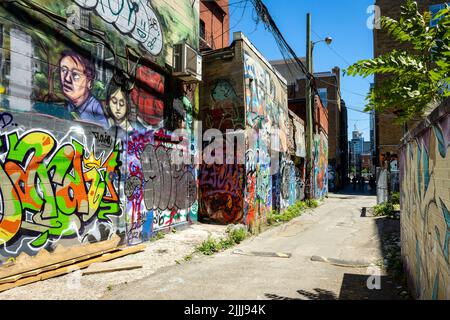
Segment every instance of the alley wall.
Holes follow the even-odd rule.
[[[191,155],[195,149],[193,116],[197,109],[198,93],[196,84],[187,84],[172,76],[174,45],[184,41],[198,49],[199,4],[197,0],[160,0],[148,1],[60,0],[0,2],[0,105],[1,109],[0,158],[1,217],[0,222],[0,264],[23,254],[34,255],[44,249],[51,252],[58,246],[69,247],[106,240],[117,234],[122,238],[121,243],[131,245],[147,240],[157,231],[196,221],[198,212],[197,191],[198,170],[194,164],[175,165],[170,155],[176,151]],[[182,141],[172,134],[178,127],[187,131],[187,138]]]
[[[418,127],[404,137],[401,149],[400,167],[401,195],[401,231],[402,255],[404,260],[410,287],[417,299],[450,299],[450,265],[449,256],[450,234],[450,134],[450,103],[448,99],[428,117],[427,121],[423,121]]]

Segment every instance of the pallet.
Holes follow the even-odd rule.
[[[73,260],[88,259],[116,249],[119,245],[120,241],[120,236],[115,235],[109,240],[91,244],[87,244],[66,248],[62,246],[57,246],[55,250],[51,253],[44,249],[40,251],[36,256],[30,256],[24,253],[20,254],[15,260],[15,264],[9,264],[0,268],[0,284],[4,278],[8,278],[30,272],[31,275],[34,270],[42,269],[47,270],[48,266],[51,270],[53,265],[68,263],[68,264],[73,263]]]
[[[71,272],[89,267],[92,263],[104,262],[119,258],[127,255],[140,252],[145,250],[146,245],[142,244],[137,246],[121,248],[116,248],[116,251],[105,253],[100,256],[82,261],[72,264],[66,266],[60,267],[56,264],[51,266],[57,267],[56,269],[44,272],[45,268],[37,270],[33,270],[33,272],[38,274],[30,276],[23,277],[15,281],[13,281],[14,276],[10,278],[11,282],[0,284],[0,292],[2,292],[14,288],[25,285],[59,276],[64,275]]]

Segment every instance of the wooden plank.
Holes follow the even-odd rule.
[[[109,261],[115,259],[131,254],[146,250],[145,249],[147,245],[143,244],[137,246],[131,247],[112,253],[108,253],[96,258],[88,260],[83,261],[73,265],[67,266],[54,270],[46,272],[30,277],[24,278],[12,283],[6,283],[0,285],[0,292],[2,292],[10,289],[39,281],[45,280],[72,272],[74,269],[82,269],[86,268],[93,263]]]
[[[135,263],[121,264],[117,263],[113,264],[108,264],[103,262],[101,263],[94,263],[89,266],[84,272],[83,270],[83,275],[90,275],[94,274],[105,273],[121,271],[126,271],[143,268],[142,267],[144,266],[140,263]]]
[[[41,250],[36,256],[32,257],[25,254],[18,255],[14,265],[0,268],[0,279],[6,278],[49,266],[76,259],[90,256],[93,254],[104,252],[118,247],[121,238],[115,234],[112,239],[92,244],[87,244],[66,248],[59,246],[51,253],[45,250]]]
[[[85,260],[91,259],[104,254],[115,251],[120,250],[120,248],[114,248],[92,254],[69,260],[41,268],[32,270],[27,272],[12,276],[0,279],[0,284],[14,282],[22,278],[24,278],[37,275],[41,273],[60,268],[64,266],[71,265],[79,262]]]

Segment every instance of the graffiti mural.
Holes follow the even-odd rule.
[[[147,5],[147,1],[137,0],[74,0],[81,8],[88,10],[94,10],[96,14],[109,24],[113,25],[119,32],[132,38],[138,42],[150,53],[155,56],[161,53],[163,45],[163,34],[161,26],[155,13],[151,7]]]
[[[164,107],[164,103],[163,99],[165,91],[164,81],[164,77],[160,74],[145,66],[139,66],[137,69],[136,80],[139,84],[134,87],[131,93],[131,99],[137,107],[137,121],[146,127],[150,126],[154,128],[159,128],[163,126]]]
[[[244,213],[244,165],[205,165],[202,169],[200,179],[202,217],[205,221],[209,220],[225,224],[236,223],[242,222]]]
[[[298,121],[293,121],[294,125],[294,134],[295,148],[295,153],[297,157],[305,158],[306,156],[306,145],[305,132],[305,128],[303,124],[302,124]]]
[[[269,66],[265,65],[263,61],[259,61],[254,54],[246,51],[244,55],[244,68],[246,112],[246,119],[247,127],[254,130],[255,136],[247,136],[247,147],[248,153],[253,155],[253,163],[247,173],[246,205],[248,210],[246,212],[246,221],[251,227],[253,223],[256,225],[265,220],[268,214],[272,209],[273,194],[272,190],[273,184],[273,175],[271,171],[271,158],[272,152],[287,152],[288,147],[287,136],[288,111],[287,106],[287,91],[285,85]],[[271,135],[276,129],[279,141],[273,144]]]
[[[87,147],[87,137],[82,133],[72,130],[59,140],[48,131],[33,129],[29,130],[17,129],[1,135],[0,178],[2,218],[0,222],[0,257],[15,256],[23,252],[33,255],[43,248],[50,249],[60,242],[67,239],[71,243],[82,243],[106,240],[118,231],[117,218],[122,215],[119,191],[120,173],[120,157],[119,144],[107,149],[100,147],[97,151],[94,138],[91,147]]]
[[[450,279],[450,261],[449,257],[450,239],[450,206],[448,182],[448,166],[450,154],[450,117],[447,113],[443,118],[421,132],[414,133],[413,137],[402,146],[400,160],[401,219],[402,251],[410,282],[417,299],[450,299],[449,283]]]
[[[128,142],[125,193],[128,200],[127,204],[128,222],[130,226],[128,238],[130,243],[138,242],[149,237],[153,231],[189,221],[189,211],[196,201],[197,185],[192,167],[173,164],[171,153],[179,150],[170,143],[158,141],[161,135],[153,135],[149,132],[143,134],[135,132]]]
[[[133,0],[34,0],[35,5],[21,6],[15,2],[0,2],[0,177],[0,262],[23,253],[33,255],[44,249],[51,252],[57,245],[72,246],[106,240],[116,234],[120,235],[123,243],[134,244],[147,240],[155,231],[196,221],[198,213],[197,186],[198,171],[195,165],[174,164],[172,157],[174,153],[195,154],[194,124],[193,115],[198,105],[198,91],[195,84],[188,85],[171,75],[173,45],[185,41],[194,48],[198,48],[199,1]],[[185,142],[173,139],[176,125],[187,131]]]
[[[328,183],[329,191],[336,191],[337,176],[336,173],[335,166],[330,164],[329,163],[327,172],[328,174]]]
[[[313,153],[314,161],[314,198],[318,199],[326,197],[328,194],[328,145],[327,138],[323,132],[314,136],[314,149]]]
[[[240,104],[235,90],[232,84],[227,80],[219,79],[214,85],[211,93],[211,97],[213,101],[213,104],[205,115],[205,124],[207,129],[211,128],[218,129],[225,133],[227,129],[245,129],[244,116],[243,109]]]

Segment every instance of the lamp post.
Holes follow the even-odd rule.
[[[329,46],[332,42],[332,38],[330,37],[314,42],[311,41],[311,15],[309,12],[307,15],[307,27],[306,60],[307,70],[309,74],[306,77],[306,92],[305,97],[306,103],[307,137],[307,170],[309,178],[307,185],[308,192],[307,197],[310,199],[314,198],[313,189],[313,181],[314,177],[313,170],[313,152],[312,148],[313,144],[313,130],[312,107],[312,100],[313,96],[312,91],[312,85],[311,80],[308,76],[313,74],[313,50],[316,43],[322,42],[326,42]]]

